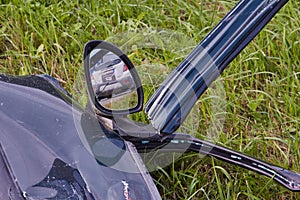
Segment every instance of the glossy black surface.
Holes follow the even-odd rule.
[[[165,151],[178,152],[198,152],[204,155],[208,155],[224,161],[230,163],[234,164],[239,166],[253,171],[264,175],[273,179],[285,187],[292,191],[299,192],[300,190],[300,174],[271,164],[254,158],[236,151],[231,150],[227,148],[216,145],[190,136],[191,135],[177,133],[166,137],[162,140],[158,140],[157,138],[151,138],[139,140],[132,140],[132,141],[140,152],[150,152],[155,149],[160,148]]]
[[[1,191],[15,191],[15,194],[7,194],[0,198],[5,200],[8,195],[14,195],[19,198],[62,199],[73,194],[85,199],[124,199],[124,183],[129,184],[127,189],[130,193],[132,199],[155,199],[160,198],[152,180],[143,166],[135,157],[139,158],[134,148],[130,143],[123,140],[113,132],[106,129],[100,124],[95,116],[84,112],[83,109],[76,109],[70,102],[70,97],[52,83],[45,79],[37,76],[21,77],[11,77],[0,75],[0,117],[1,127],[0,131],[1,161],[2,170]],[[103,143],[105,139],[105,145],[98,145],[99,141]],[[47,186],[46,180],[52,181]],[[68,183],[68,187],[62,186]],[[87,127],[86,121],[90,122]]]
[[[143,107],[144,96],[141,82],[138,74],[134,67],[134,66],[127,56],[118,48],[111,44],[104,41],[98,40],[93,40],[85,44],[84,51],[84,69],[87,86],[90,99],[90,102],[99,110],[102,115],[112,117],[112,116],[123,115],[129,114],[141,111]],[[104,49],[113,53],[119,57],[126,65],[127,66],[135,84],[137,95],[137,104],[135,107],[126,109],[118,110],[112,110],[101,105],[97,99],[97,98],[94,93],[90,76],[90,53],[96,49]]]
[[[172,73],[164,82],[147,103],[145,109],[155,129],[162,134],[172,134],[182,123],[195,103],[212,82],[217,78],[228,65],[237,55],[260,31],[277,12],[289,0],[241,0],[201,42],[188,56]]]
[[[162,137],[136,123],[121,118],[123,126],[113,129],[119,133],[106,129],[93,114],[86,112],[84,108],[74,107],[71,97],[54,79],[48,76],[9,77],[4,75],[0,75],[0,176],[1,180],[0,199],[127,199],[160,199],[157,189],[135,150],[134,144],[140,152],[151,151],[155,149],[165,147],[169,144],[164,150],[174,152],[196,151],[249,169],[273,178],[284,186],[293,191],[300,191],[300,178],[299,174],[222,147],[182,134],[171,135]],[[287,1],[283,0],[242,0],[181,64],[165,82],[149,102],[146,109],[156,129],[162,134],[170,134],[179,126],[198,97],[204,92],[207,87],[224,69],[227,65],[262,28]],[[169,110],[168,115],[164,115],[161,108]],[[190,148],[182,148],[186,143]],[[128,112],[121,112],[118,114],[128,114]],[[108,117],[112,113],[107,112]]]

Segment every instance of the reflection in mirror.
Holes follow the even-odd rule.
[[[90,65],[89,68],[90,76],[94,94],[98,102],[105,108],[111,110],[115,110],[128,109],[136,107],[138,103],[138,99],[136,86],[133,78],[130,71],[126,65],[119,56],[107,50],[97,48],[97,49],[92,50],[89,56],[89,61]]]

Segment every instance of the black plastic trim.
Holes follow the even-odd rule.
[[[138,74],[133,64],[127,56],[117,47],[112,44],[105,41],[99,40],[93,40],[86,43],[84,49],[84,68],[86,81],[89,94],[90,102],[95,104],[95,106],[101,113],[101,115],[113,117],[111,116],[115,115],[125,115],[130,114],[141,111],[143,107],[144,95],[141,82]],[[89,59],[86,59],[92,50],[100,47],[106,49],[118,55],[127,66],[132,76],[137,87],[138,101],[137,106],[133,108],[124,110],[112,110],[105,108],[99,104],[93,92],[92,87],[91,81],[89,73]]]

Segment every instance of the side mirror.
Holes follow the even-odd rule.
[[[129,58],[118,48],[111,44],[104,41],[95,40],[87,43],[84,48],[84,68],[88,91],[90,100],[101,113],[106,116],[123,115],[134,113],[142,110],[143,102],[143,92],[141,82],[137,72]]]

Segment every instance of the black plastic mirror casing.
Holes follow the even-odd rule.
[[[96,108],[100,111],[101,115],[112,117],[114,115],[125,115],[130,114],[141,111],[143,107],[144,96],[141,82],[138,74],[133,64],[127,56],[117,47],[110,43],[104,41],[98,40],[93,40],[86,43],[84,49],[84,70],[89,98],[91,104],[94,104]],[[89,68],[90,64],[89,55],[94,48],[104,49],[112,52],[119,56],[122,61],[126,64],[132,76],[136,86],[137,91],[138,99],[137,105],[133,108],[121,110],[111,110],[104,107],[97,101],[93,91],[92,84],[90,76]]]

